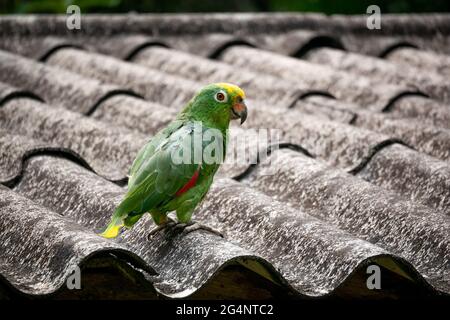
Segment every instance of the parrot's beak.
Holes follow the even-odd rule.
[[[240,123],[243,124],[245,121],[247,117],[247,107],[244,100],[242,100],[240,101],[235,103],[232,107],[232,118],[235,119],[241,119]]]

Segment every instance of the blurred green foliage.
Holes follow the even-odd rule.
[[[367,7],[372,4],[380,6],[382,12],[388,13],[409,12],[450,12],[450,0],[349,0],[345,1],[321,0],[231,0],[227,1],[185,0],[71,0],[0,0],[0,13],[65,13],[67,6],[74,4],[79,6],[84,13],[113,13],[136,12],[234,12],[257,11],[288,11],[311,12],[320,12],[328,14],[340,13],[345,14],[358,14],[365,13]]]

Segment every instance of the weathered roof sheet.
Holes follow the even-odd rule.
[[[64,295],[64,282],[74,264],[93,269],[97,265],[121,271],[142,297],[162,296],[176,298],[191,296],[240,297],[313,297],[330,295],[349,296],[399,296],[425,294],[450,294],[450,121],[448,72],[450,58],[449,15],[383,15],[383,28],[372,33],[366,30],[364,17],[283,14],[169,15],[85,16],[81,31],[68,32],[63,16],[0,17],[0,194],[0,295]],[[195,219],[224,232],[225,239],[201,230],[185,235],[169,229],[146,238],[153,225],[148,216],[114,242],[95,235],[102,229],[124,194],[128,170],[139,148],[156,132],[167,124],[204,83],[220,81],[234,82],[243,87],[249,99],[249,117],[244,127],[232,127],[232,137],[247,137],[250,145],[258,143],[251,130],[261,128],[278,129],[282,139],[264,147],[271,151],[266,159],[252,153],[258,164],[224,164],[203,204],[195,211]],[[381,266],[386,285],[379,294],[366,288],[365,267],[371,263]]]

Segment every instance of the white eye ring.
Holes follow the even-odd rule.
[[[218,91],[214,96],[214,99],[218,102],[223,103],[227,102],[228,98],[227,93],[222,90]]]

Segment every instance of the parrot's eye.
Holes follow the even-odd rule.
[[[224,91],[220,91],[216,93],[214,97],[216,101],[221,102],[226,102],[227,98],[227,96],[225,92]]]

